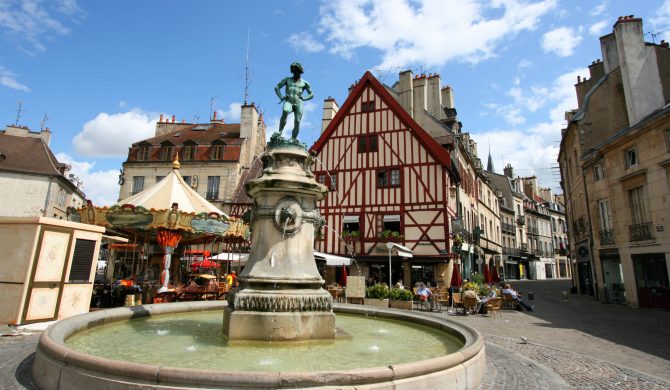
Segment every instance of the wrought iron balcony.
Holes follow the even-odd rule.
[[[218,191],[211,191],[213,192],[208,191],[207,193],[206,191],[206,199],[209,200],[217,200],[219,195]]]
[[[515,229],[513,225],[511,224],[505,223],[501,223],[501,230],[506,232],[513,233],[515,232]]]
[[[629,241],[636,241],[647,240],[652,239],[651,226],[651,222],[646,222],[644,223],[629,225]]]
[[[533,234],[538,234],[538,228],[534,226],[528,226],[527,229],[528,233]]]
[[[600,230],[599,234],[600,236],[600,241],[601,245],[608,245],[615,244],[615,234],[613,229],[608,229],[610,230]]]

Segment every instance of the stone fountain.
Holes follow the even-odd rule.
[[[247,192],[254,201],[250,218],[252,237],[252,245],[247,265],[239,276],[240,286],[228,296],[228,306],[224,311],[223,331],[230,341],[244,340],[279,341],[318,339],[332,339],[335,335],[335,316],[332,311],[332,299],[329,293],[322,288],[324,281],[319,274],[313,254],[314,232],[321,227],[322,221],[317,205],[327,191],[326,187],[316,182],[310,170],[312,159],[303,147],[288,142],[270,142],[267,152],[262,157],[263,168],[262,176],[245,184]]]

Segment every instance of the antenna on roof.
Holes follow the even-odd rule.
[[[210,99],[210,119],[212,119],[213,118],[214,108],[215,103],[216,99],[219,96],[215,96]]]
[[[660,35],[669,30],[670,30],[670,25],[662,25],[655,31],[648,32],[644,34],[643,35],[643,36],[648,34],[650,35],[652,39],[652,43],[656,44],[655,43],[655,39]]]
[[[192,123],[197,124],[199,120],[199,111],[196,111],[196,112],[193,117]]]
[[[245,76],[244,99],[244,104],[246,107],[248,100],[248,95],[249,97],[248,91],[250,83],[249,64],[249,60],[250,38],[250,27],[248,27],[247,42],[246,52],[245,65]]]
[[[40,126],[40,130],[43,131],[45,129],[45,125],[48,119],[48,117],[47,113],[45,113],[42,119]]]
[[[25,111],[22,107],[22,102],[20,98],[18,101],[17,115],[16,119],[15,126],[18,126],[21,118],[21,113]]]

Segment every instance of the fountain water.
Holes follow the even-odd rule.
[[[334,388],[399,389],[430,388],[470,389],[479,387],[485,370],[484,344],[481,335],[473,329],[445,319],[420,313],[355,305],[334,304],[329,293],[322,288],[323,282],[313,258],[314,231],[323,224],[316,202],[323,197],[326,188],[316,182],[310,170],[311,158],[304,149],[290,144],[271,146],[263,156],[263,175],[247,184],[247,192],[254,200],[251,218],[253,241],[248,263],[239,277],[240,287],[228,295],[227,302],[189,302],[120,308],[94,312],[60,321],[42,334],[35,356],[33,379],[41,389],[97,388],[116,389],[164,388],[183,389],[200,387],[215,388]],[[200,339],[201,326],[180,326],[177,330],[187,336],[187,345],[168,356],[164,353],[173,343],[164,338],[171,332],[162,326],[150,335],[146,333],[147,321],[161,314],[171,315],[169,321],[184,321],[180,313],[188,316],[190,312],[222,311],[224,340],[217,346],[211,337],[205,342],[215,355],[223,348],[239,348],[240,355],[259,347],[280,351],[281,357],[294,363],[273,371],[266,367],[277,363],[273,357],[264,357],[261,362],[265,369],[254,367],[244,371],[240,368],[229,369],[225,362],[209,367],[206,363],[179,367],[175,360],[187,359],[188,355],[205,348]],[[407,344],[421,354],[406,359],[409,353],[393,356],[395,349],[374,342],[362,350],[349,347],[367,342],[355,332],[344,338],[336,337],[335,312],[358,315],[363,318],[375,317],[402,320],[411,328],[419,324],[429,327],[439,340],[456,338],[461,348],[453,352],[444,351],[425,358],[422,346],[415,344],[417,338],[394,337],[393,342]],[[108,348],[103,345],[89,349],[76,348],[79,333],[117,345],[127,337],[107,328],[119,322],[128,322],[131,334],[162,338],[158,341],[152,340],[159,350],[157,358],[133,360],[129,357],[101,356],[90,354]],[[388,359],[339,367],[317,365],[306,370],[298,358],[279,348],[295,349],[306,344],[309,350],[321,344],[337,344],[344,340],[349,343],[331,352],[322,352],[309,360],[328,359],[329,354],[336,354],[346,361],[361,353],[388,355]],[[144,342],[131,342],[130,348],[143,348]],[[363,320],[375,328],[380,324]]]

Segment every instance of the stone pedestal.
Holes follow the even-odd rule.
[[[315,230],[321,227],[322,221],[316,202],[322,199],[327,190],[324,186],[316,182],[310,168],[312,160],[303,147],[296,145],[271,145],[268,150],[261,158],[263,165],[263,173],[261,177],[246,184],[247,194],[255,200],[251,213],[252,245],[247,265],[239,277],[240,287],[228,295],[229,306],[224,313],[224,332],[230,341],[243,340],[281,341],[335,338],[335,317],[332,311],[332,297],[321,287],[324,282],[317,269],[313,254]]]

